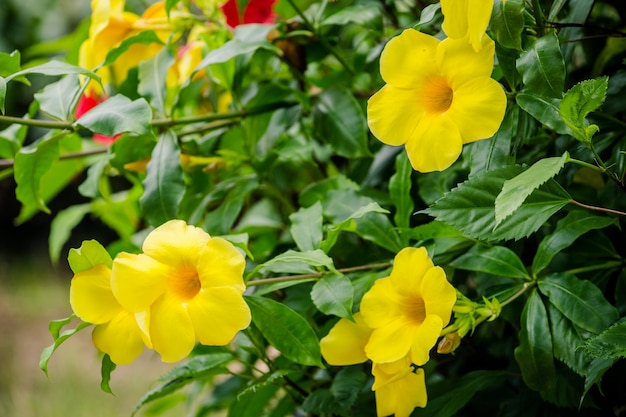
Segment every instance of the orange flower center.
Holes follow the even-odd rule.
[[[170,286],[172,293],[176,294],[179,298],[185,301],[191,300],[197,295],[201,288],[201,284],[196,268],[185,268],[177,271],[170,283]]]
[[[409,320],[415,324],[418,325],[422,324],[426,317],[426,312],[424,300],[419,296],[412,296],[405,305],[405,313]]]
[[[424,105],[429,113],[435,113],[439,114],[444,113],[449,109],[453,99],[454,92],[445,79],[440,77],[436,77],[426,84],[424,88],[423,95]]]

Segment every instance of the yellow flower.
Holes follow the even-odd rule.
[[[75,274],[70,284],[70,303],[75,314],[84,321],[97,325],[92,334],[93,343],[99,350],[108,354],[113,362],[120,365],[130,363],[140,355],[143,350],[144,343],[151,348],[151,343],[145,332],[140,328],[148,323],[148,316],[144,313],[133,313],[124,309],[112,294],[110,281],[111,271],[106,265],[98,265],[86,270]]]
[[[483,36],[483,48],[477,53],[466,40],[447,39],[442,41],[412,29],[407,29],[387,43],[380,58],[380,69],[382,77],[387,84],[369,99],[367,113],[370,130],[383,143],[394,146],[405,145],[413,169],[423,172],[446,170],[459,156],[464,144],[491,137],[498,129],[504,116],[506,105],[506,97],[500,85],[490,77],[494,61],[494,42],[487,36]]]
[[[427,403],[427,395],[424,370],[413,365],[408,355],[406,357],[394,362],[381,364],[374,362],[372,370],[375,380],[374,384],[372,388],[375,392],[377,415],[382,416],[408,417],[416,407],[425,407]]]
[[[377,280],[371,289],[362,298],[360,311],[367,326],[374,329],[365,348],[366,356],[376,363],[383,363],[397,361],[409,354],[411,363],[422,365],[428,361],[430,349],[434,346],[444,326],[448,324],[456,297],[456,290],[447,280],[443,269],[433,264],[425,248],[405,248],[396,255],[390,276]]]
[[[492,0],[441,0],[441,7],[444,18],[442,28],[448,37],[454,39],[461,39],[468,36],[470,43],[475,51],[479,51],[482,47],[483,38],[491,17],[493,2]]]
[[[239,331],[249,326],[251,319],[250,309],[243,299],[244,286],[243,277],[245,262],[243,255],[231,244],[222,238],[212,238],[200,228],[188,225],[180,220],[171,220],[151,232],[143,242],[143,254],[120,253],[113,262],[112,273],[112,285],[113,293],[123,307],[133,312],[150,311],[149,334],[155,350],[160,353],[164,362],[175,362],[187,356],[193,348],[196,340],[205,345],[227,345]]]
[[[365,353],[365,346],[373,330],[365,324],[360,313],[354,313],[355,322],[345,319],[339,320],[326,336],[320,340],[320,344],[321,352],[324,358],[329,364],[339,366],[350,365],[364,362],[368,359]]]

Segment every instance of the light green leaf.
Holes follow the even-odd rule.
[[[572,275],[564,273],[555,273],[538,280],[539,290],[550,299],[551,303],[566,317],[575,325],[584,330],[594,333],[600,333],[616,321],[618,317],[617,309],[608,302],[599,288],[589,281],[581,280]]]
[[[110,358],[109,354],[104,354],[102,359],[101,370],[101,378],[102,376],[101,385],[101,390],[109,394],[113,394],[110,385],[111,373],[116,369],[116,365]]]
[[[396,158],[395,166],[396,172],[391,177],[389,181],[389,194],[396,207],[396,212],[394,216],[394,222],[397,227],[404,228],[409,228],[410,224],[410,219],[414,210],[414,203],[411,194],[411,186],[412,184],[411,177],[413,170],[408,159],[406,152],[399,152]]]
[[[5,104],[7,88],[7,84],[5,78],[1,77],[0,78],[0,113],[4,114],[5,112]]]
[[[561,134],[571,134],[572,132],[563,121],[560,115],[560,109],[561,99],[541,96],[528,90],[524,90],[516,95],[516,101],[519,106],[537,120],[555,132]]]
[[[466,270],[483,272],[502,277],[506,277],[526,279],[530,278],[523,263],[516,253],[504,246],[494,246],[490,247],[482,245],[475,245],[474,247],[449,264],[453,267]]]
[[[49,325],[49,331],[53,337],[54,343],[43,350],[40,357],[39,366],[42,371],[48,376],[48,364],[52,355],[57,348],[70,337],[85,328],[91,326],[91,323],[80,322],[75,328],[61,332],[62,328],[71,322],[76,316],[72,315],[65,319],[51,321]]]
[[[282,54],[279,48],[267,41],[267,35],[273,27],[272,25],[252,24],[238,26],[235,30],[234,38],[222,46],[209,52],[195,69],[200,69],[212,64],[220,63],[224,63],[237,56],[250,53],[260,49],[264,49],[275,52],[278,55]]]
[[[125,39],[116,47],[108,51],[104,61],[100,66],[107,66],[112,64],[132,46],[135,45],[149,45],[154,43],[163,45],[163,43],[153,30],[146,30],[146,31],[142,31],[135,35]]]
[[[313,271],[312,267],[324,267],[331,271],[335,270],[332,259],[321,250],[317,249],[312,251],[306,251],[300,252],[292,250],[288,250],[260,265],[256,268],[262,271],[280,272],[293,273],[307,273]]]
[[[537,291],[533,289],[523,309],[521,319],[521,330],[519,334],[520,344],[513,352],[522,372],[522,378],[529,388],[539,391],[550,389],[554,384],[556,376],[553,354],[553,345],[546,308]]]
[[[285,305],[276,301],[267,298],[254,296],[244,296],[246,301],[250,307],[253,321],[266,339],[272,345],[288,359],[298,364],[323,367],[318,339],[314,331],[303,317]]]
[[[144,97],[149,98],[151,105],[161,114],[165,115],[165,94],[167,74],[170,66],[174,61],[174,59],[167,48],[163,48],[157,55],[150,59],[140,63],[138,69],[139,75],[138,93]]]
[[[182,169],[180,165],[180,150],[178,145],[177,138],[173,132],[168,130],[161,135],[158,142],[153,151],[151,159],[146,168],[146,176],[143,182],[145,191],[140,200],[141,209],[149,223],[154,226],[158,226],[169,220],[177,218],[178,207],[185,191]]]
[[[110,269],[112,266],[112,258],[103,246],[95,240],[88,240],[82,242],[81,246],[77,249],[74,248],[70,249],[68,256],[68,262],[74,274],[87,270],[98,265],[105,265]]]
[[[555,32],[551,32],[538,39],[517,59],[517,68],[522,76],[523,83],[527,88],[541,96],[557,98],[561,98],[563,93],[565,77],[565,69],[564,60],[559,45],[559,41]]]
[[[522,34],[524,27],[524,0],[495,0],[490,23],[490,29],[496,41],[504,47],[522,51]]]
[[[420,19],[413,27],[419,31],[422,25],[424,25],[432,21],[435,17],[441,8],[440,3],[434,3],[423,7],[420,13]]]
[[[332,146],[336,153],[347,158],[356,158],[370,155],[367,143],[367,125],[364,113],[361,107],[350,91],[341,89],[330,88],[323,91],[318,97],[313,109],[313,127],[314,135]]]
[[[560,220],[557,224],[555,231],[551,234],[543,238],[538,248],[532,264],[532,274],[536,275],[549,265],[555,255],[572,244],[582,235],[592,230],[605,228],[612,224],[617,224],[617,219],[613,218],[594,215],[585,211],[579,210],[573,210],[568,213],[566,217]]]
[[[39,103],[40,107],[40,111],[55,119],[65,121],[73,120],[73,110],[80,90],[80,86],[77,75],[72,74],[62,78],[58,81],[47,85],[39,92],[35,93],[34,97]]]
[[[560,157],[544,158],[534,164],[524,172],[511,179],[506,180],[503,185],[502,190],[495,199],[495,213],[496,227],[505,219],[521,206],[528,196],[536,189],[560,172],[563,167],[569,158],[568,152],[566,152]]]
[[[339,274],[328,274],[315,283],[311,292],[311,299],[319,311],[327,315],[335,315],[342,318],[353,320],[352,315],[353,295],[354,291],[350,280],[345,275]]]
[[[81,195],[88,198],[95,198],[100,196],[100,186],[103,173],[105,169],[108,165],[110,156],[105,154],[90,166],[87,172],[87,178],[79,185],[78,190]]]
[[[151,131],[152,110],[146,100],[142,98],[132,101],[128,98],[119,94],[111,97],[87,112],[78,119],[75,124],[88,129],[93,132],[108,136],[114,136],[121,133],[127,132],[137,134],[149,134]]]
[[[43,64],[25,69],[12,74],[5,77],[7,82],[14,78],[29,74],[39,74],[51,76],[56,76],[70,74],[79,74],[87,76],[99,82],[100,82],[100,76],[94,72],[62,61],[52,60]]]
[[[309,207],[305,208],[301,208],[296,212],[291,214],[289,218],[292,224],[290,230],[290,232],[296,244],[301,251],[311,251],[319,248],[323,237],[322,228],[323,220],[321,203],[319,201]]]
[[[82,221],[84,217],[90,210],[90,204],[81,204],[77,205],[71,206],[59,212],[54,218],[51,223],[49,236],[48,240],[49,244],[49,254],[53,264],[57,264],[64,244],[65,244],[71,235],[72,230]]]
[[[574,138],[585,143],[591,142],[592,137],[599,129],[597,125],[589,125],[586,116],[591,112],[599,108],[605,100],[608,86],[608,78],[607,76],[598,79],[586,80],[577,84],[567,91],[561,102],[559,110],[561,117],[566,125],[570,128],[573,133]]]
[[[361,25],[373,22],[373,20],[381,17],[381,7],[376,3],[359,3],[344,8],[325,19],[320,22],[320,26],[327,25],[337,25],[342,26],[350,23],[361,24]]]
[[[590,338],[584,345],[584,349],[591,355],[597,358],[604,359],[617,359],[626,357],[626,322],[623,321],[610,327],[599,334]]]

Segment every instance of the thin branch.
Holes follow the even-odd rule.
[[[618,215],[622,216],[626,216],[626,212],[624,212],[612,209],[601,207],[584,204],[572,199],[570,202],[571,203],[590,210],[599,211]]]

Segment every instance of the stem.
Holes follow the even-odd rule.
[[[626,216],[626,213],[617,210],[601,207],[593,206],[578,202],[575,200],[571,200],[570,203],[574,204],[587,209],[591,210],[604,212],[618,215],[622,216]]]
[[[500,303],[500,306],[503,307],[509,304],[523,294],[530,288],[535,285],[533,281],[533,283],[529,282],[525,282],[519,290],[511,296]]]
[[[599,264],[576,268],[569,270],[565,271],[565,273],[575,275],[581,273],[589,272],[597,270],[614,268],[622,265],[623,261],[607,261],[607,262]]]
[[[75,128],[71,122],[66,122],[46,120],[36,119],[26,119],[18,117],[0,115],[0,123],[4,123],[24,125],[28,126],[45,128],[56,129],[61,129],[74,130]]]
[[[544,26],[544,21],[542,13],[541,5],[539,0],[532,0],[533,9],[533,13],[535,18],[537,28],[540,30],[540,31],[542,35],[545,31],[543,30]]]
[[[93,149],[77,152],[68,153],[60,155],[59,160],[69,159],[74,159],[104,153],[108,152],[108,148],[105,147]],[[0,159],[0,168],[8,167],[12,167],[15,163],[15,159]]]
[[[575,159],[570,157],[569,159],[568,157],[568,162],[571,162],[591,169],[596,171],[600,173],[605,173],[607,169],[586,162],[581,160]]]

